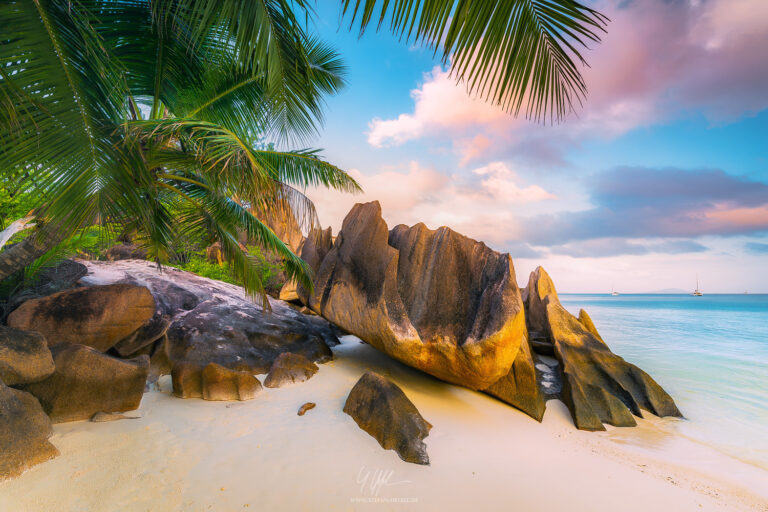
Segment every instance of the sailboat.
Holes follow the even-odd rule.
[[[690,295],[698,297],[703,296],[703,294],[699,289],[699,285],[698,274],[696,277],[696,287],[692,294]]]
[[[620,295],[619,292],[615,291],[613,287],[612,288],[611,295],[614,296],[618,296]]]

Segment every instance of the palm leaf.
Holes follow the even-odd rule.
[[[349,14],[351,27],[359,20],[361,36],[372,21],[376,22],[378,29],[388,22],[391,31],[407,41],[423,45],[438,52],[441,47],[443,63],[450,63],[451,74],[458,80],[466,82],[469,92],[499,105],[509,112],[518,115],[524,104],[527,115],[536,120],[553,122],[562,120],[586,98],[587,88],[577,64],[587,65],[581,52],[591,43],[598,43],[608,21],[604,15],[573,0],[498,0],[494,1],[450,0],[343,0],[343,15]]]

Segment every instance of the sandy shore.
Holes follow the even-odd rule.
[[[137,419],[100,423],[81,422],[57,425],[52,441],[63,453],[59,458],[34,468],[17,479],[0,483],[0,511],[79,511],[394,510],[635,511],[768,510],[768,471],[725,456],[673,433],[669,420],[642,420],[639,427],[592,434],[575,430],[564,404],[550,400],[543,424],[485,395],[443,383],[389,359],[351,336],[333,350],[337,359],[323,366],[311,381],[280,389],[266,389],[254,401],[221,403],[178,399],[169,395],[169,378],[161,380],[160,390],[145,394]],[[432,465],[427,467],[405,463],[392,451],[385,451],[341,411],[345,398],[360,375],[369,368],[388,376],[398,383],[434,428],[426,441]],[[318,405],[301,418],[295,412],[307,400]]]

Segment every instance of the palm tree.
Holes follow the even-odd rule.
[[[308,268],[251,211],[266,215],[290,213],[306,225],[316,225],[313,204],[298,190],[314,184],[353,192],[360,188],[346,173],[319,158],[315,151],[279,151],[260,143],[265,137],[284,142],[301,141],[313,132],[322,114],[322,95],[335,93],[343,84],[343,67],[336,52],[304,32],[287,0],[241,3],[241,12],[208,9],[213,3],[201,1],[98,0],[26,1],[0,3],[0,143],[3,147],[0,166],[4,179],[33,184],[42,196],[36,212],[39,232],[0,254],[0,280],[29,263],[81,227],[97,221],[132,226],[157,262],[166,261],[178,233],[212,233],[247,291],[264,302],[264,291],[254,264],[238,243],[239,232],[283,257],[287,277],[312,286]]]
[[[336,92],[342,83],[340,62],[334,52],[306,34],[298,20],[312,15],[308,0],[17,0],[3,0],[0,7],[0,167],[4,179],[30,180],[41,193],[38,234],[0,254],[0,279],[29,262],[76,228],[97,218],[134,222],[158,260],[164,258],[174,229],[213,231],[250,292],[259,292],[246,256],[235,244],[234,230],[242,229],[286,258],[289,276],[308,283],[307,269],[274,235],[242,206],[244,201],[262,211],[295,209],[306,223],[313,223],[313,206],[297,189],[312,183],[354,191],[358,185],[339,169],[318,159],[312,151],[277,152],[258,145],[262,138],[290,141],[306,139],[321,118],[322,95]],[[579,50],[599,40],[608,18],[574,0],[381,0],[341,0],[342,14],[363,33],[372,20],[406,40],[432,48],[471,91],[517,115],[523,109],[535,120],[562,121],[587,94],[577,63],[586,64]]]

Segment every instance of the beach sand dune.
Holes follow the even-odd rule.
[[[265,391],[249,402],[208,402],[196,399],[182,400],[171,396],[167,377],[160,380],[160,389],[145,394],[138,419],[102,423],[80,422],[56,425],[52,441],[62,453],[59,458],[31,469],[19,478],[0,483],[0,511],[175,511],[394,510],[637,511],[768,510],[768,471],[728,457],[674,433],[674,420],[640,420],[640,427],[595,433],[576,431],[564,404],[550,400],[543,424],[486,395],[450,385],[398,363],[349,335],[334,350],[335,358],[307,382]],[[370,369],[395,381],[434,427],[426,439],[431,466],[403,463],[394,451],[385,451],[342,410],[345,399],[359,377]],[[312,401],[318,405],[302,417],[295,413],[302,404]]]

